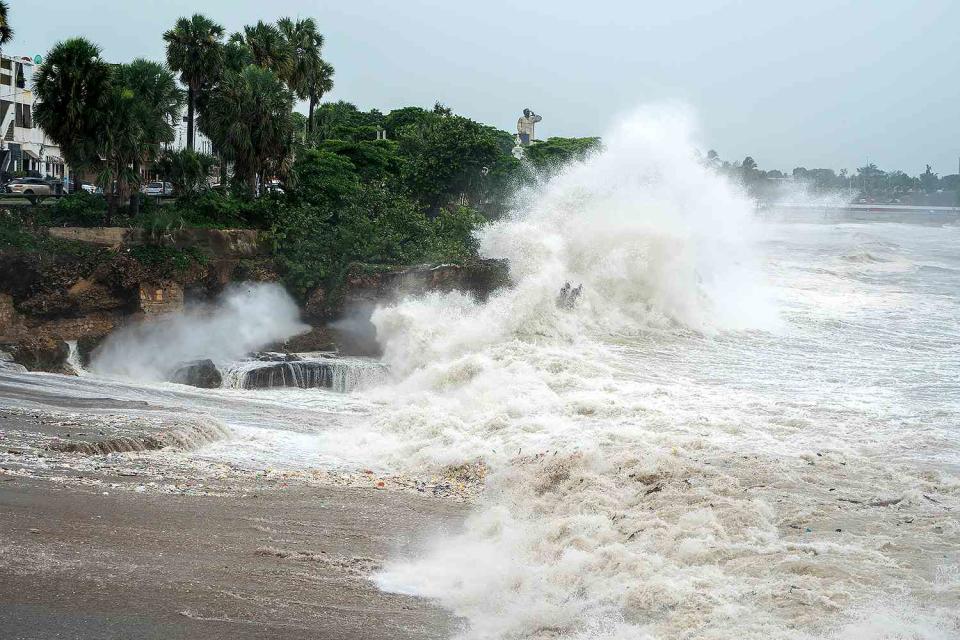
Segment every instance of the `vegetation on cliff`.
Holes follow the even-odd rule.
[[[384,269],[406,264],[468,261],[476,256],[476,228],[507,211],[512,193],[537,172],[548,171],[599,146],[599,139],[551,139],[530,147],[528,164],[514,158],[512,134],[456,114],[445,105],[362,111],[347,101],[320,103],[333,84],[333,67],[322,57],[323,37],[312,19],[259,22],[230,35],[214,20],[200,14],[179,19],[165,35],[166,64],[142,60],[120,65],[107,63],[96,44],[79,37],[56,44],[36,74],[37,120],[61,147],[74,172],[93,174],[106,197],[76,192],[49,206],[35,206],[26,218],[6,217],[0,225],[0,249],[28,254],[74,251],[47,238],[42,227],[120,225],[144,228],[159,239],[172,230],[194,227],[260,229],[269,241],[272,265],[293,292],[303,297],[318,286],[334,290],[351,268]],[[200,253],[161,247],[128,249],[123,256],[156,277],[181,278],[204,259]],[[177,199],[162,204],[135,196],[147,174],[172,183]],[[188,123],[187,148],[177,151],[163,149],[184,106]],[[214,157],[195,151],[193,123],[213,142]],[[308,101],[307,116],[293,110],[298,99]],[[102,261],[114,259],[101,251]]]

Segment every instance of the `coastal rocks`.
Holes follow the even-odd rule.
[[[252,368],[244,372],[240,381],[240,386],[245,389],[264,389],[281,387],[310,388],[333,388],[335,373],[334,367],[330,362],[316,361],[284,361]]]
[[[67,372],[67,360],[69,356],[69,346],[63,340],[44,336],[39,336],[25,339],[13,344],[4,347],[15,362],[23,366],[30,371],[40,371],[58,373]]]
[[[323,287],[317,287],[309,293],[304,305],[304,315],[310,321],[330,321],[350,315],[355,309],[369,309],[377,304],[404,296],[417,295],[435,291],[446,292],[457,290],[469,293],[481,300],[485,299],[495,290],[509,283],[509,267],[505,260],[479,259],[459,264],[424,265],[383,269],[359,264],[354,266],[347,275],[341,288],[332,292]]]
[[[337,344],[334,334],[327,326],[312,327],[311,330],[293,337],[281,346],[282,350],[288,352],[306,352],[333,351],[337,349]]]
[[[358,264],[353,266],[340,286],[335,289],[318,287],[309,292],[304,303],[304,320],[315,326],[321,325],[328,327],[333,341],[341,354],[375,357],[380,355],[381,348],[376,339],[376,330],[370,320],[372,312],[378,305],[387,304],[407,296],[417,296],[432,292],[462,291],[470,294],[479,300],[484,300],[496,289],[509,284],[509,270],[507,262],[502,260],[474,260],[461,264],[422,265],[410,267],[385,268]]]
[[[342,392],[347,392],[382,382],[387,377],[388,368],[380,362],[356,358],[341,358],[337,356],[324,354],[293,354],[261,353],[246,361],[233,365],[224,372],[225,386],[244,389],[297,388],[305,389],[316,388]]]
[[[46,291],[30,297],[19,304],[20,311],[34,316],[45,317],[76,317],[98,311],[109,311],[123,309],[129,306],[129,301],[113,294],[111,290],[104,286],[85,279],[80,279],[67,290]]]
[[[190,420],[181,422],[167,421],[158,425],[143,425],[141,429],[134,423],[107,432],[98,430],[96,434],[82,431],[78,433],[68,432],[54,438],[46,449],[53,451],[86,455],[105,455],[113,453],[139,452],[166,449],[191,450],[218,440],[227,439],[230,435],[230,429],[218,421],[210,420]],[[74,429],[84,429],[79,424],[75,424]]]
[[[174,371],[170,377],[170,381],[195,387],[209,389],[221,387],[223,379],[221,373],[211,359],[204,359],[185,364]]]
[[[83,336],[77,339],[77,348],[81,366],[88,367],[92,359],[93,354],[96,349],[104,340],[109,333],[92,333]]]
[[[13,356],[6,351],[0,350],[0,370],[10,372],[25,372],[28,370],[24,366],[15,362]]]

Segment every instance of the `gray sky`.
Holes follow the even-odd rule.
[[[42,56],[57,40],[81,34],[101,45],[108,60],[120,62],[140,56],[163,60],[162,34],[179,16],[201,11],[233,31],[258,19],[314,16],[326,36],[325,57],[336,67],[335,90],[329,97],[383,110],[408,105],[431,106],[437,99],[469,117],[513,131],[520,110],[527,105],[543,115],[537,137],[597,135],[620,113],[647,102],[683,101],[699,114],[703,143],[731,161],[751,154],[762,168],[789,170],[795,166],[853,168],[871,161],[885,169],[900,168],[916,176],[928,162],[940,174],[956,173],[960,148],[960,3],[956,0],[795,1],[765,0],[582,1],[543,0],[539,2],[391,0],[152,1],[114,0],[52,0],[40,7],[24,0],[12,0],[11,21],[17,34],[7,53]]]

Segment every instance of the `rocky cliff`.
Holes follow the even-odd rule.
[[[0,250],[0,347],[13,355],[15,360],[33,370],[62,371],[66,357],[65,341],[76,340],[82,357],[88,354],[101,339],[122,324],[143,321],[177,311],[192,302],[212,299],[231,283],[246,281],[276,281],[281,279],[255,231],[240,230],[187,230],[152,238],[135,229],[50,229],[65,250],[51,251]],[[375,355],[378,349],[368,317],[377,304],[430,291],[462,290],[483,298],[508,279],[505,262],[478,260],[469,263],[387,268],[355,264],[339,286],[312,290],[300,301],[304,320],[313,330],[274,348],[291,351],[336,350],[355,355]]]

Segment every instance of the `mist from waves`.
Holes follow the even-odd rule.
[[[287,339],[308,329],[299,319],[299,310],[295,302],[281,286],[275,283],[244,283],[228,287],[213,304],[193,306],[179,313],[167,314],[160,318],[131,325],[114,332],[94,351],[89,370],[99,375],[145,381],[163,381],[180,365],[188,361],[208,358],[220,364],[244,358],[248,353]]]
[[[483,254],[510,259],[513,286],[481,304],[462,294],[432,294],[378,309],[373,316],[386,361],[400,381],[368,392],[381,407],[358,427],[322,434],[321,449],[364,465],[418,474],[446,465],[481,459],[489,468],[486,490],[460,533],[426,541],[421,554],[391,562],[375,579],[382,589],[432,598],[465,620],[464,638],[806,638],[820,635],[941,638],[956,619],[938,607],[956,585],[937,586],[909,566],[916,559],[888,550],[912,545],[887,514],[871,514],[870,523],[885,533],[834,534],[861,521],[861,514],[832,514],[837,488],[866,501],[892,497],[916,510],[930,509],[921,492],[956,491],[959,484],[902,470],[879,457],[896,438],[910,446],[932,434],[904,438],[890,419],[900,399],[855,387],[862,369],[810,377],[809,367],[847,366],[819,343],[836,325],[816,317],[816,302],[796,310],[794,297],[809,294],[781,281],[756,249],[770,240],[741,189],[699,165],[690,117],[671,109],[647,109],[634,114],[605,136],[605,150],[566,168],[527,195],[513,215],[481,232]],[[557,292],[565,281],[585,287],[580,306],[567,312],[556,307]],[[925,527],[916,537],[916,547],[943,552],[940,535]],[[930,602],[930,611],[894,594],[906,591]],[[890,357],[868,354],[881,370]],[[810,336],[796,327],[814,317]],[[876,626],[880,611],[890,624]]]

